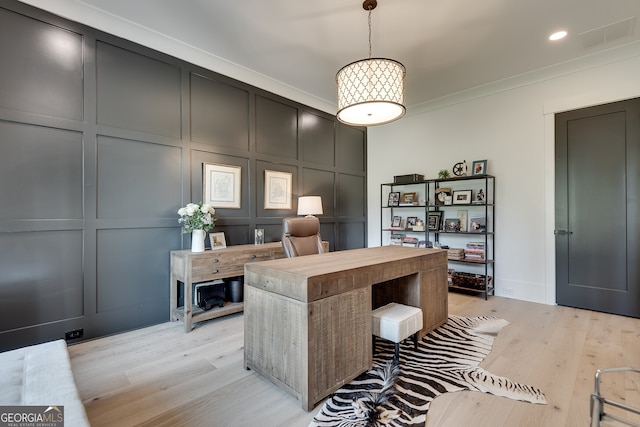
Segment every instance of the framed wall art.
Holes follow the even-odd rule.
[[[228,208],[237,209],[241,208],[241,166],[234,166],[217,164],[203,163],[203,203],[207,203],[216,208]]]
[[[291,209],[292,179],[292,174],[287,172],[281,172],[277,171],[265,170],[264,209]]]

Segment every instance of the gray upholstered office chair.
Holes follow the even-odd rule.
[[[282,244],[286,258],[300,256],[323,253],[325,252],[320,234],[320,226],[318,218],[311,216],[305,217],[291,217],[283,219],[283,227]]]

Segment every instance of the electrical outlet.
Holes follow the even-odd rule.
[[[502,294],[505,296],[513,296],[514,290],[513,292],[513,288],[504,286],[502,289]]]
[[[83,337],[83,333],[84,333],[83,329],[78,329],[70,331],[69,331],[65,333],[65,340],[70,340],[77,339]]]

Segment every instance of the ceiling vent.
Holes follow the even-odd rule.
[[[589,30],[579,34],[585,48],[593,48],[598,47],[603,48],[624,39],[631,39],[634,31],[635,16],[606,25]]]

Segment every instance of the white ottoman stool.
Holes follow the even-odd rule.
[[[395,352],[394,361],[399,362],[399,343],[413,335],[415,349],[417,349],[417,332],[421,330],[423,326],[423,321],[422,312],[420,308],[394,303],[390,303],[372,311],[372,323],[373,345],[375,349],[375,336],[391,341],[395,343]]]

